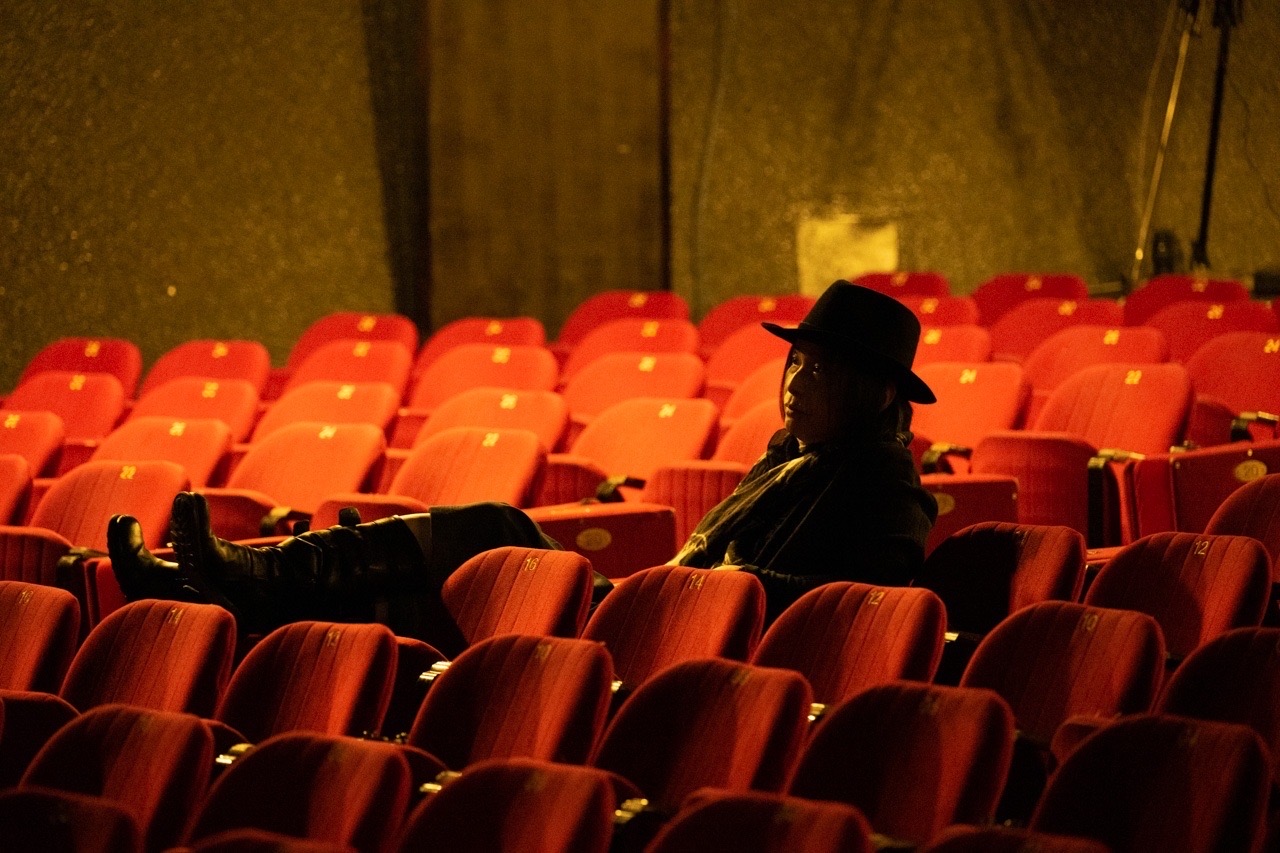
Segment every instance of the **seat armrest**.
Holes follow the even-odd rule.
[[[939,442],[930,445],[921,456],[921,471],[926,474],[952,471],[953,467],[949,464],[948,457],[956,457],[968,460],[972,455],[974,449],[968,446]]]
[[[548,506],[575,502],[594,497],[598,486],[610,476],[588,457],[572,454],[552,454],[548,455],[541,487],[535,501],[535,506]]]

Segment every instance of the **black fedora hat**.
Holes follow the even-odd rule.
[[[936,403],[935,393],[911,370],[921,330],[920,324],[914,313],[902,303],[887,295],[840,279],[827,288],[798,326],[782,326],[772,323],[761,323],[765,329],[790,343],[809,341],[841,353],[892,380],[907,401],[922,403]]]

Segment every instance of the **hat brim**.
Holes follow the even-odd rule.
[[[772,334],[793,344],[802,341],[812,342],[833,350],[844,353],[873,366],[893,380],[899,393],[910,402],[929,404],[936,402],[936,396],[923,380],[912,371],[895,361],[863,347],[850,338],[821,329],[798,326],[784,326],[769,322],[762,322],[762,327]]]

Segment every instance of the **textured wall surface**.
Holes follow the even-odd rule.
[[[147,362],[184,338],[244,335],[264,340],[280,360],[303,327],[320,314],[346,307],[385,311],[393,305],[361,6],[342,0],[171,3],[160,0],[87,0],[58,4],[40,0],[5,0],[0,15],[0,152],[0,388],[9,388],[21,365],[45,342],[62,334],[125,335],[141,344]]]
[[[796,228],[803,219],[845,213],[897,223],[901,267],[943,270],[963,293],[998,271],[1075,270],[1101,290],[1130,269],[1143,199],[1172,75],[1176,38],[1157,51],[1171,4],[1165,0],[1042,2],[1038,0],[818,0],[785,4],[756,0],[672,0],[673,285],[701,311],[736,291],[783,292],[797,288]],[[1275,47],[1280,41],[1280,13],[1274,1],[1247,0],[1243,25],[1233,38],[1209,252],[1215,272],[1243,277],[1280,259],[1280,86]],[[1209,26],[1191,47],[1154,227],[1172,227],[1188,244],[1197,231],[1218,32]],[[1147,96],[1157,54],[1162,60]]]

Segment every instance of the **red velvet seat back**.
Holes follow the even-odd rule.
[[[1158,623],[1147,614],[1088,606],[1070,602],[1049,601],[1034,604],[1013,613],[991,631],[978,646],[961,679],[961,686],[991,688],[1009,703],[1021,733],[1046,746],[1061,723],[1073,714],[1106,717],[1148,711],[1160,686],[1165,660],[1165,646]]]
[[[870,853],[875,849],[871,841],[871,828],[858,810],[847,805],[758,792],[727,793],[709,789],[694,794],[677,815],[666,824],[648,848],[649,853],[698,853],[709,850],[730,849],[744,853]]]
[[[70,666],[60,695],[81,711],[107,703],[122,703],[158,710],[210,716],[221,699],[231,673],[235,644],[235,623],[231,614],[219,606],[159,600],[143,600],[130,603],[106,616],[88,635]]]
[[[593,419],[572,446],[571,453],[591,459],[609,475],[626,475],[644,479],[660,464],[682,460],[703,458],[712,442],[718,413],[714,404],[704,399],[669,400],[660,398],[638,398],[620,402]]]
[[[1014,727],[1013,715],[1001,697],[988,690],[900,682],[868,688],[822,718],[806,747],[789,790],[793,795],[847,803],[858,808],[878,833],[921,844],[952,823],[987,823],[991,820],[1011,762]]]
[[[115,376],[105,373],[74,373],[65,371],[42,372],[27,380],[5,399],[5,405],[8,410],[23,412],[47,411],[56,414],[62,420],[66,441],[80,441],[98,439],[110,432],[120,420],[124,410],[126,397],[120,382]]]
[[[1108,448],[1144,453],[1163,453],[1180,441],[1190,408],[1192,396],[1190,381],[1184,368],[1174,364],[1109,364],[1085,368],[1062,383],[1049,398],[1033,426],[1037,432],[1061,432],[1080,437],[1097,449]]]
[[[1115,722],[1084,741],[1065,761],[1051,779],[1030,822],[1034,830],[1090,838],[1117,850],[1177,850],[1192,853],[1228,853],[1261,849],[1271,773],[1265,749],[1257,734],[1247,727],[1172,716],[1143,716]]]
[[[615,803],[608,775],[596,769],[527,759],[507,759],[479,763],[418,806],[407,819],[398,849],[403,853],[431,849],[494,853],[519,850],[562,850],[577,853],[607,853],[611,843]]]
[[[1159,622],[1170,654],[1181,659],[1197,647],[1231,628],[1259,625],[1270,596],[1271,576],[1270,558],[1261,543],[1249,537],[1166,532],[1147,536],[1119,550],[1096,577],[1085,598],[1086,603],[1101,607],[1124,608],[1148,613]]]
[[[191,488],[203,488],[219,471],[232,447],[232,436],[226,424],[214,419],[185,420],[162,417],[131,418],[98,443],[91,458],[96,461],[109,460],[126,463],[150,460],[164,460],[180,465],[188,477]]]
[[[1226,498],[1210,518],[1205,533],[1215,535],[1236,535],[1249,536],[1260,541],[1267,550],[1273,565],[1273,578],[1275,573],[1275,565],[1280,556],[1280,473],[1262,476],[1239,487]]]
[[[798,758],[805,735],[812,694],[803,677],[793,671],[750,666],[723,660],[699,659],[676,664],[640,686],[623,704],[609,726],[591,764],[627,778],[656,808],[674,810],[690,793],[704,786],[732,790],[781,791]]]
[[[593,329],[571,348],[561,370],[560,382],[564,385],[595,360],[603,355],[620,352],[667,353],[684,353],[697,355],[699,341],[696,326],[686,319],[627,318],[608,321]]]
[[[525,430],[488,429],[471,427],[458,427],[434,434],[413,449],[391,483],[389,494],[411,497],[426,504],[462,504],[483,501],[499,501],[518,506],[528,506],[531,491],[546,462],[546,452],[535,433]]]
[[[501,388],[511,390],[532,390],[553,391],[557,385],[559,369],[554,356],[543,346],[511,344],[476,344],[455,346],[427,366],[416,380],[409,397],[409,407],[432,411],[456,395],[475,388]]]
[[[142,366],[140,349],[130,341],[118,338],[67,337],[57,340],[43,348],[27,363],[16,385],[21,386],[37,375],[50,372],[65,372],[79,374],[103,373],[114,376],[119,382],[125,397],[132,397],[137,388]]]
[[[484,640],[461,653],[431,687],[409,733],[408,744],[427,750],[451,769],[460,770],[477,761],[493,758],[530,758],[580,764],[589,757],[604,725],[611,695],[611,663],[602,645],[582,640],[521,635],[505,635]]]
[[[141,523],[147,548],[161,548],[166,540],[172,500],[176,494],[189,488],[189,481],[183,468],[172,461],[153,460],[136,462],[92,461],[79,466],[56,480],[42,498],[32,514],[29,525],[54,531],[73,544],[106,552],[106,524],[114,514],[133,515]]]
[[[807,678],[818,702],[838,703],[873,685],[896,680],[931,681],[941,658],[946,615],[941,599],[926,589],[879,587],[853,582],[833,582],[809,591],[788,607],[765,633],[751,660],[757,665],[795,669]]]
[[[1156,275],[1127,296],[1124,303],[1125,324],[1133,326],[1141,325],[1161,309],[1178,302],[1199,301],[1210,303],[1223,303],[1249,299],[1249,293],[1240,282],[1228,279],[1211,279],[1185,274]]]
[[[1111,299],[1063,299],[1051,297],[1036,297],[1019,303],[1000,316],[989,328],[992,337],[993,359],[1006,361],[1023,362],[1039,344],[1063,329],[1080,325],[1091,325],[1115,328],[1123,326],[1123,309],[1118,301]]]
[[[756,322],[739,329],[728,336],[708,358],[706,364],[706,396],[720,406],[724,406],[736,388],[764,365],[787,358],[790,348],[788,343],[765,329]],[[781,376],[779,372],[777,381],[780,388]]]
[[[1221,334],[1238,331],[1255,331],[1275,336],[1280,330],[1280,321],[1267,303],[1248,300],[1239,300],[1220,303],[1208,303],[1196,300],[1176,303],[1166,306],[1145,321],[1144,325],[1162,330],[1169,343],[1171,361],[1185,364],[1200,347]]]
[[[150,390],[133,405],[128,420],[144,417],[164,417],[189,420],[209,418],[223,421],[228,427],[234,442],[246,441],[258,418],[259,396],[253,385],[242,379],[207,379],[200,377],[177,377]]]
[[[933,327],[940,327],[952,325],[975,325],[980,321],[976,303],[971,297],[950,295],[930,296],[904,296],[896,297],[916,315],[922,326]]]
[[[778,408],[786,364],[786,358],[780,358],[763,363],[736,385],[721,409],[721,424],[722,432],[727,432],[737,420],[762,403],[771,401]]]
[[[706,378],[702,360],[695,354],[687,352],[608,352],[583,367],[565,384],[562,394],[574,418],[584,422],[618,402],[637,397],[686,398],[700,396]]]
[[[390,699],[396,662],[395,636],[381,624],[342,624],[306,621],[286,625],[271,632],[249,652],[235,671],[214,717],[256,743],[281,732],[302,731],[354,736],[378,730]]]
[[[41,788],[18,789],[14,788],[0,792],[0,835],[14,850],[48,850],[63,853],[141,853],[141,834],[131,812],[123,807],[99,797]]]
[[[1000,362],[984,363],[952,362],[938,362],[919,366],[917,373],[937,396],[937,403],[916,408],[911,430],[933,442],[942,442],[974,448],[981,438],[994,431],[1012,429],[1019,425],[1030,394],[1030,387],[1025,382],[1022,369],[1016,364]]]
[[[254,444],[229,476],[227,488],[255,490],[269,496],[276,504],[312,514],[327,496],[334,493],[359,491],[370,479],[371,473],[381,460],[387,446],[383,430],[370,424],[327,424],[315,422],[301,422],[283,426]]]
[[[1079,596],[1084,580],[1085,538],[1076,530],[1063,526],[1026,525],[1004,522],[984,522],[959,530],[930,553],[914,584],[935,591],[945,603],[949,630],[985,634],[1011,613],[1037,602],[1051,600],[1075,601]]]
[[[604,642],[612,657],[617,677],[635,687],[670,666],[693,658],[724,657],[746,661],[754,650],[762,630],[764,607],[764,588],[753,575],[737,572],[719,572],[670,566],[662,566],[640,571],[622,580],[598,606],[583,630],[583,638]]]
[[[979,308],[980,323],[989,328],[1004,314],[1022,302],[1036,298],[1052,298],[1060,300],[1083,300],[1089,297],[1086,283],[1077,275],[1067,274],[1006,273],[995,276],[980,284],[972,295]]]
[[[469,344],[546,346],[546,334],[542,322],[535,317],[521,316],[504,318],[475,316],[462,318],[449,322],[432,332],[417,354],[412,373],[415,380],[424,370],[445,353],[458,346]]]
[[[390,340],[359,340],[341,339],[334,340],[319,347],[294,369],[284,386],[284,392],[313,381],[336,381],[342,383],[360,383],[381,382],[391,385],[399,396],[403,396],[407,386],[415,348],[406,348],[401,342]]]
[[[950,295],[950,286],[948,280],[942,273],[930,271],[912,271],[880,272],[865,273],[853,279],[853,283],[892,296],[914,296],[937,297]]]
[[[1245,411],[1265,411],[1280,414],[1280,335],[1264,332],[1238,331],[1219,335],[1203,345],[1188,359],[1186,366],[1197,395],[1207,396],[1222,403],[1234,414]]]
[[[1037,853],[1111,853],[1106,845],[1087,839],[1033,831],[1028,829],[1002,826],[981,827],[957,825],[945,830],[920,849],[920,853],[1025,853],[1033,850]]]
[[[80,620],[80,608],[75,596],[65,590],[50,586],[13,581],[0,581],[0,689],[54,693],[58,691],[76,649]]]
[[[592,295],[577,305],[568,316],[560,328],[555,347],[566,353],[592,330],[609,321],[634,318],[649,319],[676,319],[687,320],[689,316],[689,307],[680,295],[670,291],[610,290]]]
[[[410,353],[417,353],[419,336],[416,325],[407,317],[398,314],[339,311],[320,317],[304,330],[290,350],[286,366],[287,372],[294,373],[309,356],[329,343],[340,340],[361,341],[388,341],[397,343]]]
[[[743,327],[767,321],[787,325],[795,325],[804,318],[815,302],[814,298],[798,294],[784,294],[773,296],[742,295],[730,297],[711,307],[697,324],[700,341],[700,354],[706,361],[730,335]]]
[[[383,853],[390,850],[407,807],[410,790],[410,773],[405,758],[394,744],[304,732],[292,732],[271,738],[237,761],[213,785],[197,817],[190,839],[202,839],[233,828],[255,828],[290,836],[352,846],[362,853]]]
[[[252,434],[252,440],[257,441],[285,425],[301,422],[316,422],[328,424],[362,423],[374,425],[385,432],[397,414],[401,397],[395,387],[385,382],[355,382],[349,383],[320,380],[291,387],[263,413]]]
[[[922,328],[914,362],[916,367],[938,362],[983,362],[989,360],[991,349],[990,333],[983,327],[975,325],[953,325],[949,326],[930,326]]]
[[[434,409],[413,440],[415,445],[440,432],[457,427],[482,427],[488,429],[524,429],[535,433],[543,447],[550,451],[556,450],[568,426],[568,406],[560,394],[549,390],[514,390],[502,388],[482,387],[463,391],[449,398]]]
[[[16,453],[0,453],[0,524],[20,524],[25,515],[32,491],[32,476],[29,464],[24,456]]]
[[[592,590],[592,570],[587,559],[572,551],[557,551],[520,547],[503,547],[480,553],[465,562],[446,579],[441,594],[446,607],[469,645],[500,634],[524,634],[542,636],[577,637],[585,623]]]
[[[138,391],[139,399],[173,379],[192,377],[208,380],[239,380],[247,382],[257,394],[261,393],[270,372],[270,354],[261,342],[248,340],[205,340],[186,341],[174,347],[159,357],[147,373]]]
[[[214,758],[212,734],[200,719],[189,714],[163,712],[124,705],[107,705],[88,711],[65,725],[47,742],[24,773],[19,787],[43,787],[102,797],[127,809],[139,824],[147,850],[161,850],[179,842],[206,790]]]
[[[0,454],[18,454],[27,461],[32,478],[52,473],[65,438],[65,430],[61,417],[52,411],[17,411],[10,408],[0,409]]]
[[[1023,364],[1025,375],[1038,400],[1034,402],[1030,422],[1034,423],[1040,404],[1054,391],[1082,369],[1103,364],[1153,364],[1168,361],[1168,345],[1163,333],[1156,329],[1141,327],[1112,327],[1097,325],[1075,325],[1062,330],[1045,339],[1028,355]]]

